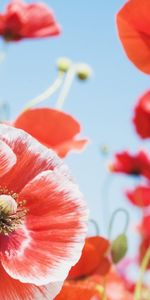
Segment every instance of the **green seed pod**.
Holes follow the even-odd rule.
[[[111,246],[111,254],[113,263],[117,264],[118,263],[123,259],[127,252],[128,248],[128,243],[127,238],[125,234],[120,234],[116,239],[112,241]]]

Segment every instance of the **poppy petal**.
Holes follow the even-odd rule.
[[[2,177],[4,175],[15,165],[16,161],[16,156],[9,146],[5,143],[1,141],[0,142],[0,177]]]
[[[31,180],[40,172],[47,170],[52,170],[56,168],[63,169],[64,167],[64,171],[67,175],[67,168],[63,166],[62,162],[57,157],[54,152],[47,148],[43,146],[35,140],[29,135],[21,130],[5,125],[0,125],[0,140],[4,141],[12,150],[15,154],[17,158],[17,161],[14,167],[5,175],[1,179],[1,185],[7,186],[8,189],[12,190],[17,193]]]
[[[59,293],[60,287],[59,285],[54,285],[42,286],[38,287],[27,283],[23,283],[19,281],[14,279],[7,274],[1,264],[0,265],[0,278],[2,278],[1,283],[0,291],[1,299],[6,300],[31,300],[35,300],[39,299],[42,300],[52,300]]]
[[[108,240],[105,239],[99,236],[93,236],[95,237],[90,237],[86,239],[84,247],[82,251],[82,254],[80,259],[77,264],[73,267],[72,268],[69,274],[68,278],[71,279],[87,276],[95,272],[100,266],[103,259],[103,257],[107,250],[108,250],[109,244]]]
[[[28,5],[25,6],[26,22],[25,26],[23,27],[22,34],[23,36],[32,38],[35,37],[41,37],[54,36],[60,34],[61,29],[60,28],[59,24],[56,23],[54,16],[53,11],[48,8],[44,3],[38,3],[38,5],[33,3],[33,4]]]
[[[69,115],[65,113],[58,110],[46,108],[35,108],[37,109],[32,109],[24,111],[22,114],[20,114],[13,124],[13,126],[24,130],[33,136],[43,144],[50,145],[48,146],[52,147],[71,139],[77,134],[80,132],[80,126],[78,122]]]
[[[59,24],[56,22],[53,11],[48,8],[45,4],[41,3],[35,3],[27,4],[20,0],[12,0],[7,6],[5,12],[2,14],[0,14],[0,33],[6,40],[13,41],[17,41],[24,38],[40,38],[59,35],[61,31]]]
[[[79,151],[84,150],[84,149],[86,146],[88,142],[88,139],[75,140],[71,139],[73,140],[70,140],[65,143],[63,143],[54,148],[55,152],[59,155],[59,157],[63,158],[69,153],[67,152],[74,151]]]
[[[150,2],[146,0],[140,1],[142,0],[130,0],[123,6],[117,15],[117,24],[119,36],[125,51],[128,57],[133,63],[137,67],[142,71],[150,75],[150,30],[149,32],[150,24],[150,19],[149,14],[150,6]]]
[[[150,187],[144,186],[139,186],[137,187],[133,190],[126,191],[126,195],[128,198],[132,203],[133,204],[139,207],[145,207],[150,205]]]
[[[134,115],[133,122],[136,130],[140,137],[144,139],[146,138],[150,138],[150,91],[148,90],[140,97],[135,107],[134,111]]]
[[[27,229],[24,233],[26,236],[25,242],[20,242],[20,251],[12,247],[17,243],[13,241],[13,234],[10,238],[7,244],[7,251],[3,251],[2,263],[5,269],[10,276],[23,282],[27,282],[37,285],[41,285],[51,283],[63,282],[67,276],[70,269],[79,259],[83,245],[86,231],[87,211],[85,203],[82,199],[82,195],[75,184],[71,182],[68,178],[55,171],[46,171],[40,174],[24,187],[19,197],[19,201],[25,199],[26,199],[26,207],[28,211],[25,222]],[[11,249],[11,253],[9,253],[9,249]]]
[[[93,282],[88,280],[84,280],[82,281],[67,281],[65,282],[61,291],[55,299],[56,300],[77,300],[81,299],[88,300],[101,300],[102,294],[99,292],[97,286],[99,285],[95,282]]]

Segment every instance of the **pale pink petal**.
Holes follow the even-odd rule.
[[[0,276],[1,280],[0,289],[0,300],[52,300],[59,292],[62,285],[62,283],[51,284],[46,286],[40,286],[40,287],[30,284],[21,282],[12,278],[8,275],[0,263]]]
[[[16,161],[16,156],[10,147],[5,143],[1,141],[0,142],[0,177],[1,177],[5,174],[15,165]]]
[[[79,259],[84,242],[86,232],[87,212],[87,208],[82,195],[79,191],[77,186],[65,177],[60,174],[56,171],[45,171],[39,175],[24,188],[19,196],[19,200],[26,199],[26,206],[28,210],[25,222],[27,230],[24,231],[25,238],[24,242],[21,236],[17,247],[12,247],[18,243],[13,240],[13,234],[10,238],[5,251],[3,251],[2,262],[5,269],[10,276],[23,282],[29,282],[33,284],[40,285],[62,282],[67,276],[70,269]]]
[[[67,168],[63,165],[61,161],[53,151],[49,149],[42,145],[33,138],[30,135],[23,131],[6,125],[0,125],[0,140],[4,141],[12,150],[17,157],[17,161],[14,167],[5,175],[1,179],[0,186],[7,186],[8,189],[12,190],[17,193],[31,180],[40,172],[46,170],[52,170],[58,168],[68,176],[68,172]]]

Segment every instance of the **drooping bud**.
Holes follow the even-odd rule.
[[[125,234],[121,234],[113,241],[112,242],[111,247],[111,251],[112,261],[116,264],[122,260],[126,254],[126,253],[128,249],[128,245],[127,238]]]
[[[3,194],[4,195],[0,195],[0,212],[2,212],[7,215],[10,215],[16,213],[17,209],[17,203],[13,198],[12,196]]]
[[[66,57],[62,57],[58,59],[57,62],[57,66],[58,70],[64,73],[65,73],[69,70],[72,63],[70,59]]]
[[[92,72],[91,67],[90,69],[89,65],[85,64],[80,63],[82,64],[78,64],[77,71],[76,73],[78,78],[81,80],[85,80],[89,78],[91,76]]]

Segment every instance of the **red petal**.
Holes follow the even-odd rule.
[[[56,300],[81,300],[79,299],[88,300],[100,300],[102,299],[100,293],[99,293],[97,288],[98,284],[94,282],[91,281],[91,282],[84,280],[82,281],[67,281],[65,282],[61,291],[55,299]]]
[[[140,265],[143,260],[149,247],[150,247],[150,236],[147,238],[143,238],[140,245],[139,251],[140,255],[139,259],[140,261]],[[150,269],[150,261],[149,259],[148,266],[147,264],[146,269]]]
[[[129,151],[124,151],[116,154],[115,157],[114,161],[110,166],[110,170],[113,172],[123,173],[134,176],[144,176],[150,179],[150,160],[149,155],[144,151],[142,150],[133,155],[128,152]]]
[[[22,35],[25,37],[39,37],[54,36],[60,34],[60,27],[56,21],[54,15],[54,13],[43,3],[32,3],[34,4],[29,4],[25,6],[24,13],[24,17],[26,21],[26,22],[22,27]]]
[[[134,116],[133,121],[137,132],[143,139],[145,138],[149,138],[150,136],[150,91],[147,91],[145,94],[140,97],[138,102],[135,108]]]
[[[134,190],[130,191],[127,191],[126,194],[128,198],[132,203],[133,204],[140,207],[145,207],[150,205],[150,187],[144,186],[140,186],[136,187]]]
[[[53,36],[60,34],[60,26],[56,21],[53,13],[44,3],[39,3],[27,4],[20,0],[12,0],[8,5],[5,12],[0,16],[0,20],[3,19],[3,26],[1,26],[1,35],[7,38],[7,34],[10,40],[18,40],[22,38],[40,38],[44,37]]]
[[[84,149],[88,142],[88,140],[87,139],[75,140],[71,139],[73,140],[70,140],[55,147],[54,148],[55,152],[59,155],[59,157],[63,158],[69,153],[67,152],[74,151],[80,151]]]
[[[139,228],[141,233],[142,233],[145,238],[150,238],[150,215],[145,215],[142,220],[142,222]]]
[[[56,147],[65,142],[73,139],[75,135],[77,135],[80,131],[80,126],[78,122],[69,115],[58,110],[51,109],[45,108],[40,108],[38,109],[31,109],[24,112],[17,118],[13,125],[24,130],[29,133],[37,139],[43,144],[45,144],[50,147]]]
[[[129,0],[122,8],[117,15],[117,23],[119,36],[125,51],[130,60],[142,71],[146,73],[150,74],[150,29],[149,31],[150,25],[150,17],[149,13],[150,7],[150,2],[146,0],[140,1],[142,0]]]
[[[98,268],[95,272],[95,274],[102,275],[100,276],[105,276],[109,272],[111,267],[111,263],[107,257],[104,257],[101,261],[99,266]]]
[[[23,189],[18,200],[26,199],[26,205],[28,212],[25,222],[28,229],[25,233],[26,237],[25,242],[21,240],[19,249],[17,248],[17,244],[13,239],[14,234],[10,238],[7,244],[7,251],[3,251],[2,263],[5,269],[10,276],[23,282],[29,282],[38,285],[59,282],[63,282],[72,266],[77,262],[80,256],[84,241],[86,230],[87,213],[86,206],[78,189],[77,186],[57,172],[47,171],[39,175]],[[16,245],[15,249],[13,245]]]
[[[102,261],[105,254],[108,249],[109,245],[109,242],[105,239],[101,237],[97,236],[93,237],[91,237],[86,239],[85,245],[83,249],[81,257],[77,264],[72,268],[69,274],[69,279],[78,278],[78,277],[87,276],[93,273],[100,267]]]
[[[46,170],[52,170],[56,168],[63,169],[63,165],[52,151],[46,148],[40,144],[29,135],[21,130],[5,125],[0,125],[0,140],[3,140],[12,150],[15,154],[17,158],[17,162],[13,168],[5,175],[1,179],[1,185],[8,186],[6,187],[15,192],[19,192],[26,184],[40,172]],[[63,171],[67,173],[67,169]]]

